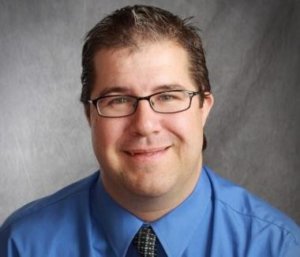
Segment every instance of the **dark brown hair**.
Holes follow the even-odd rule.
[[[145,41],[171,40],[177,43],[187,51],[190,61],[190,71],[192,76],[201,93],[210,92],[210,86],[203,48],[200,36],[198,34],[198,29],[189,23],[191,18],[183,19],[165,10],[156,7],[148,6],[136,5],[134,6],[128,6],[114,12],[110,15],[106,17],[98,23],[87,33],[82,53],[82,73],[81,77],[82,85],[81,101],[86,104],[89,99],[93,84],[94,72],[94,65],[93,61],[95,53],[102,49],[108,49],[128,47],[138,47],[139,42]]]

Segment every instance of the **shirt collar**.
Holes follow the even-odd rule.
[[[170,212],[158,220],[150,224],[155,232],[167,255],[168,256],[182,256],[183,251],[186,249],[195,229],[199,224],[211,199],[211,190],[205,168],[203,168],[197,184],[191,195],[178,206]],[[102,227],[106,236],[114,251],[116,256],[125,256],[133,238],[144,222],[123,208],[110,197],[105,190],[99,175],[99,179],[93,197],[93,215],[98,225]]]
[[[100,175],[95,189],[92,206],[93,210],[93,215],[97,225],[103,229],[104,233],[110,244],[113,249],[115,256],[126,256],[127,251],[135,235],[140,228],[143,224],[143,222],[135,216],[123,208],[111,198],[105,190]]]
[[[163,217],[152,224],[153,229],[158,237],[167,255],[175,257],[178,256],[182,256],[184,251],[187,247],[192,237],[195,230],[199,225],[203,219],[203,217],[211,199],[211,189],[210,184],[205,168],[203,168],[199,179],[194,190],[190,196],[178,206],[173,210]]]

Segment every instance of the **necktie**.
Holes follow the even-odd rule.
[[[141,257],[157,257],[156,236],[154,232],[150,226],[146,227],[147,226],[143,226],[138,232],[134,238],[133,243],[138,251]]]

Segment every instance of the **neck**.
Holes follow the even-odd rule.
[[[185,186],[175,188],[177,189],[158,196],[154,196],[140,195],[135,193],[128,190],[124,190],[120,185],[107,185],[103,176],[103,184],[105,189],[110,196],[119,204],[124,208],[136,216],[140,219],[146,222],[152,222],[159,219],[168,213],[182,203],[193,191],[198,181],[200,174],[200,170],[187,179]],[[111,188],[117,189],[119,190],[110,190]]]

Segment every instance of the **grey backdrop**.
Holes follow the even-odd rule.
[[[0,223],[15,209],[30,201],[53,192],[66,185],[95,171],[98,167],[91,149],[89,130],[79,98],[81,88],[80,81],[80,56],[84,34],[101,18],[115,9],[128,4],[140,3],[156,5],[170,10],[182,16],[195,16],[195,22],[201,27],[213,91],[215,96],[215,105],[206,127],[209,143],[209,147],[205,154],[205,162],[225,177],[229,178],[262,197],[300,222],[299,194],[299,141],[300,121],[299,116],[300,96],[299,92],[300,74],[299,46],[300,18],[299,1],[295,0],[229,0],[145,1],[91,0],[47,1],[1,0],[0,5],[0,145]]]

